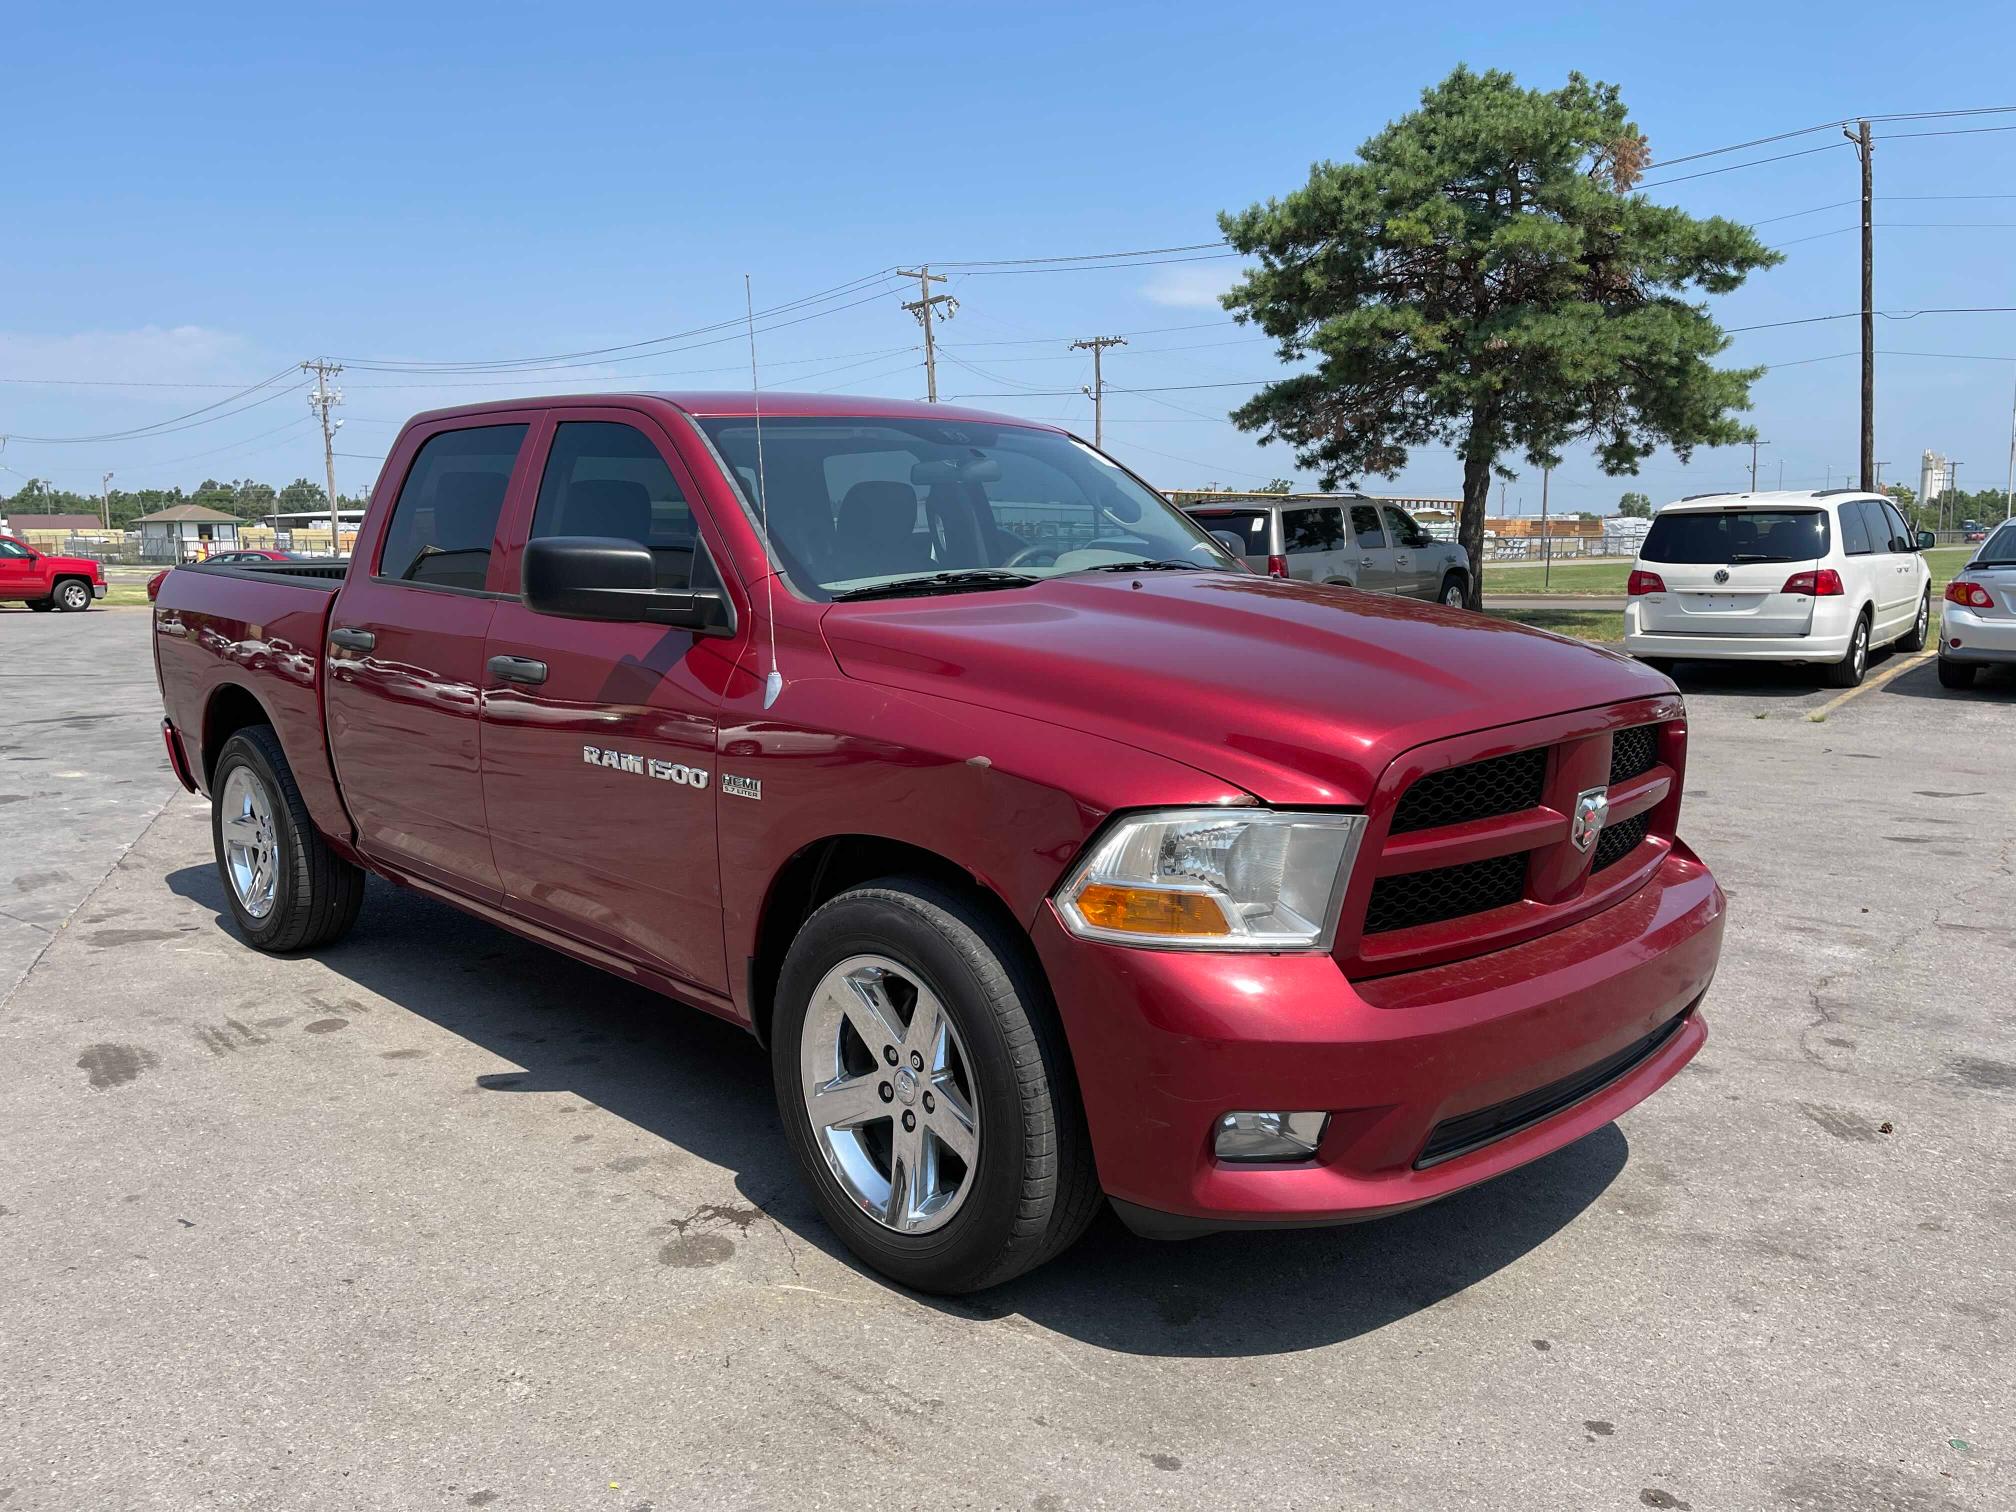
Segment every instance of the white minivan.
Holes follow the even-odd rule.
[[[1624,641],[1627,651],[1664,671],[1683,659],[1733,659],[1821,664],[1829,683],[1847,688],[1862,682],[1872,645],[1922,650],[1930,622],[1930,568],[1920,554],[1933,537],[1912,531],[1889,499],[1856,489],[1700,495],[1664,506],[1652,521],[1629,579]]]

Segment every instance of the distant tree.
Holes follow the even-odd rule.
[[[1648,495],[1638,491],[1628,491],[1620,497],[1618,512],[1622,517],[1648,519],[1654,514],[1652,504]]]
[[[1293,492],[1293,484],[1289,479],[1276,478],[1253,490],[1257,493],[1265,494],[1286,495]]]
[[[1452,444],[1465,466],[1459,538],[1481,569],[1488,489],[1505,453],[1518,450],[1533,467],[1555,465],[1567,443],[1589,440],[1604,471],[1622,475],[1661,445],[1687,457],[1696,446],[1744,442],[1753,432],[1736,420],[1761,369],[1716,369],[1709,361],[1729,344],[1718,325],[1682,292],[1730,293],[1753,271],[1780,261],[1749,229],[1722,218],[1700,219],[1630,194],[1650,154],[1614,88],[1574,74],[1556,91],[1522,90],[1508,73],[1458,70],[1422,95],[1422,105],[1361,146],[1358,163],[1318,162],[1303,189],[1219,219],[1228,241],[1261,264],[1223,297],[1225,306],[1275,339],[1284,362],[1315,357],[1317,366],[1267,386],[1231,415],[1239,427],[1288,444],[1328,488],[1349,474],[1396,474],[1416,445]],[[1473,608],[1481,598],[1481,570],[1468,584]]]
[[[234,496],[231,510],[242,518],[253,519],[273,511],[278,493],[272,485],[249,479],[234,483]]]
[[[299,478],[277,492],[277,507],[282,512],[293,512],[325,510],[329,507],[326,489],[303,478]]]

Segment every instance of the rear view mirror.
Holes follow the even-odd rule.
[[[656,586],[657,564],[650,549],[630,539],[579,536],[537,538],[526,543],[521,584],[525,605],[534,612],[558,617],[609,622],[652,623],[687,629],[700,634],[730,634],[734,619],[724,595],[718,591],[665,591]]]
[[[1922,551],[1933,548],[1936,544],[1935,535],[1931,531],[1921,530],[1917,532],[1917,549]]]
[[[967,459],[934,459],[917,462],[911,469],[911,483],[927,487],[940,483],[960,482],[971,483],[988,483],[1000,481],[1002,474],[1001,464],[996,458],[976,457]]]

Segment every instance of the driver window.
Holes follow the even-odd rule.
[[[0,540],[0,557],[23,559],[31,557],[32,553],[25,548],[11,541]]]
[[[1408,548],[1419,548],[1431,544],[1431,539],[1406,512],[1393,506],[1388,505],[1381,507],[1396,545]]]

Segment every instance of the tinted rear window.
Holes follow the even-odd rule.
[[[383,576],[420,583],[479,590],[485,586],[491,548],[507,487],[528,428],[524,423],[443,431],[422,444],[396,501],[379,558],[379,571]]]
[[[1203,529],[1215,535],[1240,539],[1244,543],[1239,549],[1243,555],[1263,557],[1269,555],[1269,511],[1209,511],[1193,513],[1192,517]]]
[[[1652,523],[1640,552],[1643,560],[1679,564],[1730,564],[1746,561],[1781,562],[1807,561],[1825,556],[1829,549],[1829,528],[1824,510],[1710,510],[1660,513]]]

